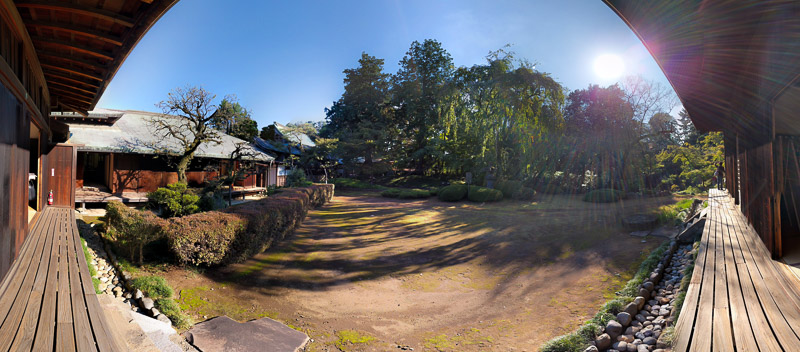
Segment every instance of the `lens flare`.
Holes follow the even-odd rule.
[[[610,54],[604,54],[596,58],[594,62],[594,68],[595,72],[600,78],[607,79],[614,79],[622,76],[625,68],[625,63],[618,55]]]

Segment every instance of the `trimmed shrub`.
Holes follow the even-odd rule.
[[[160,218],[151,212],[132,209],[120,202],[116,201],[107,203],[106,210],[107,229],[105,236],[119,252],[128,254],[130,261],[133,262],[136,254],[138,253],[138,262],[141,266],[143,259],[143,247],[163,237],[164,235],[162,228],[166,225],[166,221]]]
[[[239,234],[245,230],[246,226],[245,220],[233,214],[229,214],[216,211],[210,211],[183,217],[170,219],[169,225],[165,229],[171,250],[181,262],[196,265],[214,265],[222,263],[228,253],[231,244]]]
[[[429,191],[420,189],[398,189],[388,189],[382,192],[381,191],[381,196],[389,198],[410,199],[416,199],[427,198],[431,196],[431,194]]]
[[[438,191],[438,195],[439,200],[443,201],[452,202],[459,201],[465,198],[467,194],[467,185],[454,184],[442,188]]]
[[[170,219],[167,234],[170,248],[182,263],[196,265],[211,266],[243,261],[267,249],[276,241],[282,240],[300,224],[310,209],[324,204],[332,198],[334,190],[334,184],[317,184],[309,187],[285,189],[280,193],[261,200],[244,203],[227,208],[221,212],[211,212],[195,214],[179,218]]]
[[[622,198],[622,192],[617,190],[611,189],[599,189],[590,191],[585,194],[583,201],[587,202],[602,203],[610,203],[618,201]]]
[[[171,298],[174,293],[172,288],[171,288],[163,277],[154,275],[152,276],[145,276],[133,279],[131,284],[134,289],[139,289],[148,297],[153,299],[166,298]]]
[[[161,187],[154,191],[147,194],[148,199],[147,208],[159,211],[162,217],[167,218],[184,216],[198,212],[200,209],[197,203],[201,198],[190,191],[185,183],[173,183],[165,187]]]
[[[489,202],[498,201],[503,199],[503,194],[500,190],[487,188],[478,186],[470,186],[469,188],[468,197],[470,201],[475,202]]]
[[[530,200],[534,198],[536,192],[532,188],[526,187],[519,181],[510,180],[508,181],[498,181],[496,189],[500,190],[503,194],[503,198],[507,199],[526,200]]]

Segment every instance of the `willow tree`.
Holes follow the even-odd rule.
[[[217,107],[213,102],[215,96],[201,87],[188,87],[176,88],[169,93],[167,99],[155,105],[162,110],[163,114],[151,119],[151,131],[158,139],[154,147],[158,154],[166,156],[168,160],[173,160],[178,176],[178,182],[187,183],[186,171],[199,147],[204,143],[217,144],[221,143],[221,133],[211,125],[219,117],[214,114]]]

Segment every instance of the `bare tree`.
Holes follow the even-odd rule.
[[[220,144],[221,140],[221,133],[210,126],[217,117],[213,114],[217,107],[213,102],[215,96],[201,87],[188,87],[176,88],[169,93],[166,100],[159,102],[156,106],[162,109],[163,114],[153,119],[151,124],[154,133],[160,140],[155,148],[159,154],[164,155],[173,160],[178,174],[178,182],[187,183],[186,171],[199,147],[204,143]]]
[[[621,87],[625,93],[625,99],[630,104],[634,114],[633,119],[643,123],[646,122],[656,113],[664,112],[668,113],[679,104],[677,97],[671,87],[663,85],[657,82],[644,78],[640,75],[626,77],[622,82]]]
[[[258,154],[256,151],[249,147],[248,143],[236,143],[234,150],[229,155],[228,161],[229,163],[229,169],[225,176],[221,178],[222,183],[228,185],[228,206],[232,206],[232,200],[234,184],[237,180],[239,180],[249,172],[256,167],[255,158]]]

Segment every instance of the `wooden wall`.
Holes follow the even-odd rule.
[[[41,177],[47,187],[43,187],[40,191],[40,197],[44,196],[45,203],[51,189],[53,193],[53,205],[74,207],[75,201],[76,168],[77,148],[73,145],[59,144],[50,148],[43,160]]]
[[[4,86],[0,85],[0,141],[0,279],[4,276],[18,254],[21,246],[27,235],[27,202],[27,187],[29,156],[29,137],[30,121],[23,112],[22,106],[14,95]]]

